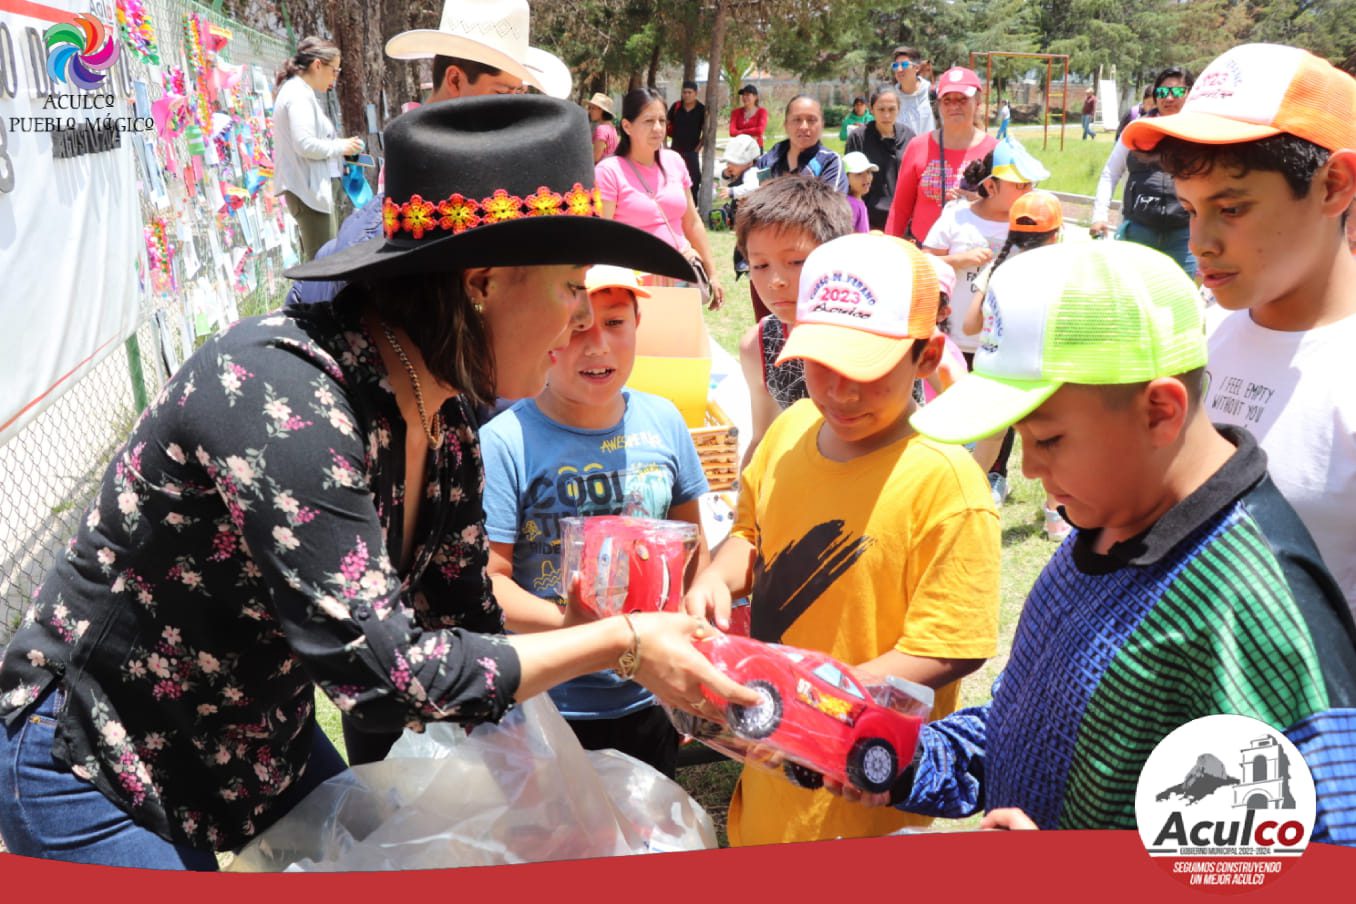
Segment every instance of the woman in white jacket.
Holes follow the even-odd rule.
[[[341,55],[338,47],[330,41],[312,36],[302,39],[295,55],[280,68],[274,110],[275,184],[300,228],[303,260],[311,261],[321,246],[335,235],[334,202],[331,180],[341,175],[342,157],[360,152],[364,144],[358,137],[336,138],[334,126],[322,107],[319,96],[333,86],[340,72]]]

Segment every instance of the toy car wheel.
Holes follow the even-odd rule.
[[[749,707],[732,704],[728,706],[727,720],[732,728],[739,734],[749,739],[760,739],[772,734],[781,722],[783,708],[781,696],[777,689],[772,683],[765,680],[755,680],[748,683],[748,687],[759,692],[763,699],[760,704]]]
[[[784,765],[784,772],[787,778],[794,784],[805,789],[814,790],[822,787],[824,783],[823,774],[788,760]]]
[[[873,793],[878,793],[888,790],[894,782],[898,761],[893,745],[881,738],[870,737],[857,740],[849,753],[846,772],[852,783],[862,790]]]

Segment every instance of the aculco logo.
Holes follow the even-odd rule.
[[[1305,850],[1312,834],[1315,817],[1315,793],[1312,777],[1301,755],[1281,732],[1257,720],[1233,714],[1200,718],[1175,729],[1158,744],[1140,773],[1136,799],[1137,824],[1147,851],[1185,883],[1222,891],[1221,886],[1259,886],[1278,875]]]
[[[1245,819],[1226,821],[1204,820],[1192,823],[1188,829],[1185,813],[1178,811],[1171,813],[1153,843],[1154,848],[1162,848],[1167,845],[1206,847],[1221,847],[1251,844],[1256,847],[1302,847],[1309,831],[1298,819],[1279,823],[1272,818],[1257,822],[1257,810],[1248,810]]]

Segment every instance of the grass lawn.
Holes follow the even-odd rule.
[[[1114,146],[1114,133],[1099,133],[1095,140],[1079,140],[1080,128],[1066,129],[1064,148],[1060,149],[1058,130],[1052,127],[1047,142],[1043,140],[1040,127],[1023,126],[1012,130],[1028,151],[1034,155],[1051,173],[1051,178],[1041,183],[1039,187],[1047,190],[1093,196],[1101,172]],[[1115,197],[1120,197],[1119,189]]]

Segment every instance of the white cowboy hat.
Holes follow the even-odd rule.
[[[556,56],[538,48],[528,46],[529,10],[527,0],[445,0],[439,29],[416,29],[397,34],[388,41],[385,48],[388,57],[405,60],[429,58],[438,55],[464,58],[495,67],[516,77],[526,84],[556,98],[568,98],[572,92],[572,80],[568,67]]]

